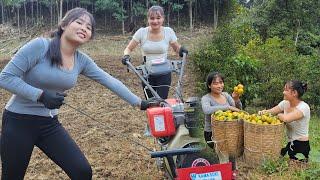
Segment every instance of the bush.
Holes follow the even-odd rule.
[[[193,55],[193,57],[196,67],[200,73],[198,87],[201,93],[205,93],[205,79],[208,73],[213,71],[217,71],[225,75],[225,90],[231,93],[233,86],[239,83],[245,84],[245,93],[241,99],[244,104],[255,102],[259,102],[259,104],[250,104],[269,108],[278,104],[283,98],[283,88],[286,81],[295,79],[304,81],[308,83],[308,91],[303,97],[306,102],[311,106],[312,110],[320,110],[320,100],[317,96],[320,88],[320,83],[318,83],[318,77],[320,77],[320,55],[315,49],[310,53],[304,53],[309,55],[301,54],[294,41],[287,36],[267,38],[263,40],[253,27],[247,10],[238,7],[237,14],[229,23],[224,24],[217,29],[214,33],[214,37],[203,43],[200,47]],[[297,45],[301,45],[309,39],[313,40],[303,46],[308,47],[319,47],[319,36],[309,33],[305,33],[300,36],[306,41],[299,40]]]
[[[245,87],[245,93],[241,100],[245,103],[249,103],[253,98],[257,96],[256,89],[257,84],[256,77],[259,64],[257,60],[249,57],[243,54],[237,54],[237,49],[248,42],[250,38],[255,36],[252,29],[246,25],[241,26],[239,25],[235,26],[225,25],[221,27],[214,33],[215,35],[210,41],[203,44],[193,55],[194,62],[198,69],[200,73],[200,78],[199,88],[202,94],[205,90],[205,82],[207,74],[213,71],[217,71],[221,73],[225,76],[225,90],[231,93],[233,91],[233,87],[239,83],[242,83]],[[245,35],[246,33],[251,35]]]
[[[298,67],[299,67],[297,71],[302,73],[299,73],[299,79],[303,80],[303,81],[307,82],[308,86],[308,89],[306,93],[303,97],[303,99],[312,107],[310,108],[319,114],[316,115],[320,116],[320,100],[318,97],[319,92],[320,88],[319,78],[320,76],[320,55],[314,54],[316,55],[308,56],[302,56],[302,54],[299,58],[299,63]]]
[[[283,97],[282,93],[284,84],[287,80],[294,79],[296,74],[297,64],[298,57],[294,46],[294,42],[290,40],[282,40],[277,37],[267,39],[265,43],[262,43],[260,39],[255,39],[249,42],[246,46],[243,47],[238,51],[244,54],[251,58],[256,59],[260,64],[260,68],[257,75],[258,86],[257,93],[258,97],[264,100],[263,106],[267,107],[271,107],[277,104]]]

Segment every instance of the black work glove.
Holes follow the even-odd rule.
[[[184,53],[188,54],[188,50],[183,46],[181,46],[179,50],[179,56],[182,57],[183,57],[183,53]]]
[[[43,92],[38,100],[39,102],[43,103],[46,108],[51,109],[59,109],[63,103],[64,99],[65,96],[66,98],[66,94],[64,93],[53,92],[47,91],[43,91]]]
[[[130,55],[124,55],[122,58],[122,63],[123,65],[127,65],[127,62],[130,62],[131,58]]]
[[[159,106],[161,101],[162,101],[162,100],[158,98],[153,97],[151,98],[150,98],[146,100],[142,100],[141,103],[140,109],[143,110],[145,110],[150,107]]]

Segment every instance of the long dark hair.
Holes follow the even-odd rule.
[[[61,41],[60,40],[63,33],[63,31],[62,27],[64,27],[68,25],[77,19],[85,15],[86,15],[90,18],[92,29],[91,28],[92,33],[91,40],[94,36],[95,32],[95,27],[96,23],[94,19],[92,14],[87,11],[86,9],[77,7],[72,9],[68,11],[58,25],[58,28],[51,35],[52,39],[49,45],[49,46],[48,50],[46,54],[47,56],[51,61],[51,65],[62,65],[62,58],[60,48]]]
[[[206,81],[207,92],[210,93],[211,91],[212,90],[208,87],[211,85],[212,81],[218,79],[216,78],[220,78],[223,82],[224,80],[224,79],[223,75],[218,72],[212,72],[208,74]]]
[[[286,83],[287,84],[292,88],[292,89],[297,91],[299,100],[307,90],[307,83],[304,83],[298,80],[291,80]]]

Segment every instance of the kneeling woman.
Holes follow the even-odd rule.
[[[309,129],[310,112],[310,108],[308,104],[301,100],[301,98],[307,89],[307,84],[301,82],[296,80],[292,80],[287,82],[284,87],[283,94],[285,99],[276,106],[270,109],[266,110],[259,111],[259,114],[269,113],[276,114],[281,121],[285,122],[287,131],[288,142],[286,147],[281,150],[281,155],[284,156],[287,152],[291,160],[292,159],[295,160],[299,159],[295,156],[297,153],[301,153],[306,157],[302,161],[308,162],[308,160],[310,149],[308,133]]]

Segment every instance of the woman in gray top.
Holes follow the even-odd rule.
[[[23,179],[33,150],[34,146],[38,147],[51,159],[64,170],[71,179],[91,179],[92,175],[92,170],[87,160],[77,145],[62,126],[58,120],[58,110],[63,103],[65,95],[64,91],[69,89],[75,86],[79,74],[82,74],[98,82],[115,93],[133,106],[138,106],[143,110],[148,107],[149,102],[141,99],[135,95],[122,83],[97,66],[92,59],[85,54],[77,50],[79,46],[89,41],[94,36],[95,22],[92,15],[83,8],[74,8],[66,13],[65,17],[61,21],[52,39],[38,38],[31,41],[24,45],[14,56],[1,72],[0,77],[0,86],[14,94],[7,104],[3,113],[1,139],[2,179]]]
[[[164,17],[164,12],[162,7],[158,6],[152,6],[148,11],[148,22],[149,26],[144,28],[140,28],[134,35],[132,39],[127,46],[124,51],[123,62],[130,61],[130,53],[140,44],[142,55],[146,57],[147,62],[155,61],[159,62],[167,60],[169,46],[171,46],[175,52],[179,54],[181,58],[184,53],[189,53],[186,49],[177,42],[177,38],[174,31],[169,27],[163,27]],[[167,99],[169,90],[169,87],[171,83],[171,70],[169,69],[162,74],[152,75],[147,78],[148,82],[152,85],[161,98]],[[147,96],[152,97],[153,95],[147,90]]]
[[[207,91],[208,93],[201,98],[201,101],[202,109],[205,115],[204,137],[207,143],[208,142],[212,141],[211,115],[212,114],[219,110],[225,110],[238,111],[242,108],[242,104],[237,93],[233,93],[231,97],[227,92],[223,92],[224,86],[224,79],[222,75],[220,73],[216,72],[211,72],[213,73],[208,74],[206,82]],[[213,147],[213,143],[208,143],[208,144],[212,149]]]

